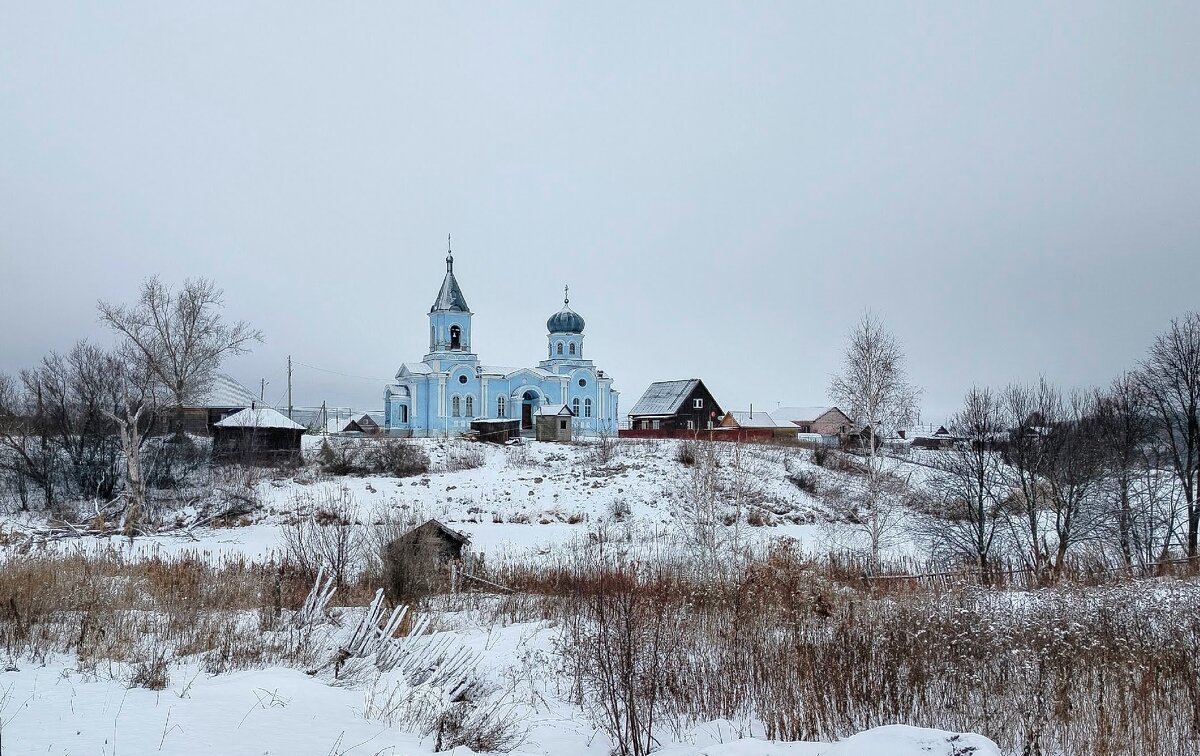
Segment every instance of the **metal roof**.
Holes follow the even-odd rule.
[[[757,411],[752,414],[747,411],[729,411],[727,415],[731,415],[738,426],[745,428],[769,428],[780,427],[767,411]]]
[[[470,311],[463,294],[453,274],[453,260],[452,255],[447,255],[447,272],[437,297],[430,311],[449,311],[469,313]]]
[[[655,382],[650,385],[642,396],[629,412],[629,416],[670,416],[675,414],[686,399],[700,382],[699,378],[682,380]]]
[[[195,403],[189,403],[188,406],[208,408],[246,408],[259,401],[258,396],[226,374],[218,373],[196,399]]]
[[[812,423],[825,414],[838,408],[828,405],[824,406],[804,407],[781,407],[769,413],[775,422],[780,425],[800,423]]]
[[[565,404],[547,404],[541,406],[534,414],[538,416],[554,416],[566,414],[570,416],[574,416],[574,412]]]

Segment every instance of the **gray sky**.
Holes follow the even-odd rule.
[[[80,338],[108,339],[95,319],[95,299],[132,300],[144,275],[213,277],[226,290],[227,313],[262,328],[267,341],[226,369],[249,386],[268,378],[268,400],[283,395],[285,358],[356,376],[385,379],[427,350],[426,313],[442,279],[446,233],[453,233],[458,278],[475,313],[474,347],[486,362],[521,366],[545,357],[545,319],[560,307],[563,282],[587,324],[587,354],[614,377],[626,411],[651,380],[702,377],[726,409],[822,402],[850,326],[869,305],[904,343],[930,419],[952,410],[968,386],[1047,377],[1071,386],[1103,383],[1135,361],[1170,318],[1200,306],[1200,3],[600,3],[521,4],[0,2],[0,371],[15,371]],[[382,383],[296,367],[296,402],[381,407]]]

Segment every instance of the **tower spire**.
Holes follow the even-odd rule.
[[[569,285],[564,285],[564,306],[569,305]]]
[[[451,236],[448,232],[447,241],[447,256],[446,260],[447,264],[447,273],[452,272],[453,260],[451,244]]]

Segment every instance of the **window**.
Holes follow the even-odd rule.
[[[577,397],[572,400],[572,409],[575,415],[579,417],[580,407],[580,401],[578,397]]]
[[[579,378],[578,384],[580,387],[584,387],[588,384],[587,383],[586,379],[581,378],[580,380]]]
[[[408,407],[402,404],[399,408],[400,423],[408,423]]]
[[[474,396],[467,396],[465,403],[465,411],[466,417],[470,418],[474,417]]]
[[[567,421],[565,420],[560,420],[560,430],[566,430],[567,428]]]
[[[464,384],[465,385],[468,381],[468,377],[465,375],[460,375],[459,379],[458,379],[460,384]]]
[[[576,345],[572,342],[569,346],[569,354],[571,355],[575,355],[576,353]]]
[[[704,405],[703,402],[705,401],[701,398],[693,399],[693,409],[702,409]]]
[[[461,348],[461,328],[454,324],[450,329],[450,348],[456,350]]]
[[[560,341],[557,345],[557,354],[562,356],[563,352],[563,345]]]
[[[455,418],[461,416],[461,400],[459,396],[454,396],[452,399],[452,414]]]
[[[592,417],[592,398],[587,398],[584,402],[584,417],[588,418]]]
[[[657,419],[652,421],[652,428],[656,430],[660,429],[660,420],[657,420]]]
[[[688,420],[687,423],[687,430],[695,430],[695,422],[692,420]]]
[[[502,396],[497,398],[497,418],[506,418],[506,398]]]

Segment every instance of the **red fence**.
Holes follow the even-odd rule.
[[[750,429],[732,428],[701,431],[670,429],[620,429],[617,435],[621,438],[646,439],[690,439],[743,442],[771,442],[778,439],[771,428],[754,428]]]

